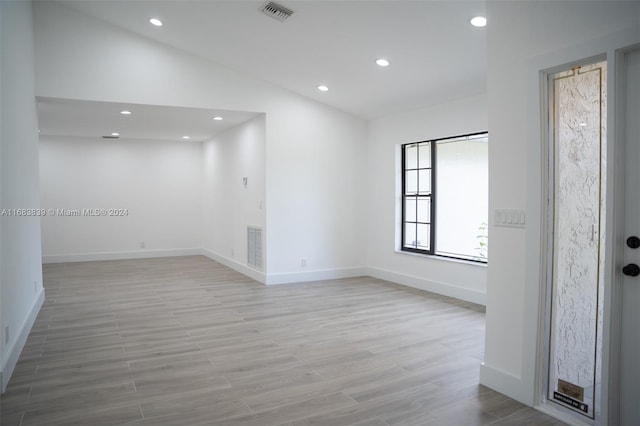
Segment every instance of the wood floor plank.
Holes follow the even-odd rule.
[[[106,409],[69,409],[61,415],[52,415],[46,412],[32,411],[27,411],[24,416],[20,426],[84,426],[88,425],[97,426],[112,426],[126,424],[135,420],[142,419],[142,413],[138,404],[131,404],[129,405],[119,406]]]
[[[150,401],[142,404],[142,411],[145,419],[149,419],[183,413],[184,414],[193,411],[201,411],[205,410],[210,413],[215,413],[215,416],[210,416],[209,420],[213,421],[233,417],[244,415],[250,415],[253,411],[240,400],[217,400],[209,395],[209,389],[206,389],[198,393],[189,393],[187,398],[181,395],[170,399],[162,399]]]
[[[328,412],[348,406],[356,405],[355,401],[342,393],[334,393],[276,407],[267,411],[258,412],[248,415],[236,417],[215,423],[220,425],[249,426],[278,425],[289,419],[293,420],[324,412]]]
[[[271,286],[262,285],[237,272],[199,255],[170,258],[71,263],[43,265],[46,299],[29,336],[8,387],[0,400],[0,422],[3,426],[112,425],[165,426],[197,425],[287,426],[492,425],[558,425],[562,424],[477,383],[484,349],[484,309],[477,305],[397,285],[380,279],[365,277]]]

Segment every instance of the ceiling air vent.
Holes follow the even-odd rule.
[[[102,136],[103,139],[119,139],[119,136],[107,135]]]
[[[261,10],[262,13],[279,21],[283,22],[287,19],[295,12],[274,2],[268,2]]]

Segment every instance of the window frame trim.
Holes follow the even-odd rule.
[[[400,226],[401,224],[400,252],[407,252],[425,256],[435,256],[439,258],[463,261],[484,265],[488,265],[488,258],[484,260],[461,257],[457,257],[450,254],[443,255],[437,253],[435,245],[437,228],[436,219],[436,185],[437,175],[436,171],[437,167],[437,145],[438,141],[442,141],[463,138],[468,139],[474,136],[486,135],[488,140],[489,131],[483,131],[447,137],[404,143],[400,145],[401,155],[401,188],[400,186],[401,209]],[[431,167],[431,193],[429,197],[431,201],[430,221],[429,225],[430,231],[430,245],[428,250],[409,247],[405,247],[406,209],[406,196],[405,192],[406,176],[406,146],[417,144],[430,143]]]

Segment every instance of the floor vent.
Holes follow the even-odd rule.
[[[255,227],[247,227],[248,245],[247,249],[248,257],[248,265],[261,270],[263,269],[262,241],[262,229]]]
[[[262,13],[279,21],[283,22],[291,16],[294,12],[287,8],[274,2],[268,2],[261,10]]]

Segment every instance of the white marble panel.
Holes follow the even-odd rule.
[[[553,81],[554,181],[554,238],[549,387],[551,398],[560,379],[585,389],[583,402],[589,405],[587,414],[593,418],[595,394],[599,387],[602,319],[602,269],[604,241],[604,201],[606,154],[606,92],[606,63],[598,63],[554,75]]]

